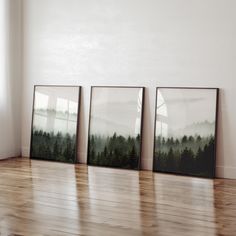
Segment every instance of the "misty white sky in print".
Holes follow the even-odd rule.
[[[57,111],[66,112],[66,111],[71,113],[75,112],[76,113],[77,112],[78,100],[78,87],[67,87],[41,86],[37,86],[35,92],[35,100],[34,109],[52,109]]]
[[[156,136],[160,135],[164,137],[180,137],[184,135],[198,135],[205,136],[214,135],[215,124],[216,106],[216,90],[212,89],[171,89],[164,88],[158,89],[157,104],[156,129]]]
[[[53,132],[55,133],[60,132],[64,134],[66,133],[75,134],[76,132],[77,122],[79,87],[68,87],[46,86],[36,86],[35,92],[34,109],[33,126],[37,129],[42,130],[48,132]],[[56,112],[47,112],[48,110],[52,110]]]
[[[92,96],[90,128],[90,134],[95,134],[103,136],[109,136],[114,134],[115,131],[118,135],[129,136],[127,135],[134,136],[140,134],[141,117],[142,97],[143,88],[117,88],[109,87],[105,88],[97,87],[92,88]]]

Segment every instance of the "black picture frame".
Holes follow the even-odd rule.
[[[141,86],[91,86],[90,93],[90,104],[89,113],[88,132],[87,153],[87,165],[92,166],[102,167],[109,168],[127,169],[132,170],[140,170],[142,154],[142,149],[143,151],[142,145],[143,145],[142,141],[143,135],[143,125],[144,107],[145,91],[145,87]],[[89,156],[90,150],[90,140],[91,122],[91,117],[92,99],[92,94],[94,89],[96,89],[97,88],[112,88],[131,89],[133,88],[138,89],[142,89],[142,96],[141,113],[140,120],[141,118],[140,127],[140,139],[139,156],[138,165],[136,169],[126,168],[117,167],[108,165],[97,165],[91,164]]]
[[[155,107],[155,112],[154,129],[154,133],[153,152],[153,164],[152,169],[153,167],[153,172],[165,173],[170,174],[180,175],[198,177],[207,178],[211,179],[215,178],[216,161],[217,153],[217,147],[218,119],[219,94],[220,90],[219,88],[209,87],[156,87]],[[155,170],[155,161],[156,139],[156,132],[157,114],[157,110],[158,94],[158,90],[160,89],[181,89],[200,90],[214,90],[216,91],[215,104],[215,118],[214,137],[214,146],[213,163],[211,171],[212,174],[208,176],[202,175],[198,175],[186,173],[176,172],[169,171]]]
[[[81,96],[82,88],[81,86],[73,85],[45,85],[39,84],[41,85],[34,85],[33,92],[33,101],[32,108],[31,127],[30,148],[30,159],[35,160],[40,160],[47,161],[58,162],[57,160],[53,160],[53,159],[39,157],[33,156],[33,130],[34,114],[35,96],[36,88],[39,87],[53,87],[66,88],[64,87],[71,88],[78,88],[78,103],[77,114],[76,127],[75,150],[75,156],[73,162],[59,161],[59,162],[71,164],[75,164],[78,163],[78,141],[79,129],[79,125],[81,101]]]

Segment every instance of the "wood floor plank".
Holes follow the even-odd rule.
[[[236,180],[218,179],[214,180],[154,173],[147,171],[133,171],[88,166],[79,164],[75,165],[33,160],[26,158],[16,158],[0,161],[0,236],[25,235],[63,235],[102,235],[116,236],[121,235],[152,235],[165,236],[169,235],[196,236],[236,235]]]

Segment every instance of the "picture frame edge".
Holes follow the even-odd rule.
[[[75,159],[72,163],[64,161],[58,161],[51,159],[43,159],[39,157],[34,157],[33,158],[32,153],[33,129],[33,123],[34,113],[35,95],[36,87],[63,87],[74,88],[78,88],[78,92],[79,92],[78,96],[79,102],[81,101],[80,99],[82,87],[81,85],[57,85],[49,84],[51,85],[38,84],[34,84],[33,87],[33,99],[32,110],[31,127],[30,144],[30,152],[29,159],[32,160],[38,160],[54,162],[60,163],[73,164],[78,164],[74,161],[78,158],[77,150],[77,146],[78,126],[78,115],[80,112],[80,106],[79,109],[77,111],[77,121],[76,134],[76,138],[75,153],[76,151]],[[80,105],[78,102],[78,106]]]
[[[180,87],[162,86],[157,86],[156,88],[156,92],[155,109],[154,128],[154,135],[153,162],[153,167],[152,171],[155,173],[158,173],[178,175],[184,176],[195,177],[210,179],[212,179],[216,178],[216,167],[217,149],[217,144],[218,134],[217,136],[218,130],[218,118],[219,102],[219,98],[220,88],[218,87],[188,87],[182,86],[184,87],[178,86]],[[216,90],[216,98],[215,119],[215,134],[214,139],[215,137],[214,154],[214,160],[213,171],[212,169],[213,176],[207,176],[209,177],[203,176],[191,175],[178,173],[174,172],[160,171],[154,170],[154,162],[155,148],[156,128],[156,121],[157,103],[158,89],[197,89],[202,90],[200,89],[212,90]]]
[[[90,100],[89,113],[88,128],[88,132],[87,151],[87,163],[85,163],[89,166],[92,166],[102,168],[109,168],[125,170],[129,170],[138,171],[140,170],[141,162],[142,149],[143,129],[143,125],[144,107],[144,100],[145,88],[147,87],[143,86],[114,86],[116,85],[108,86],[104,86],[101,85],[97,86],[90,86]],[[139,160],[138,167],[137,169],[132,169],[117,167],[106,166],[92,165],[89,161],[89,139],[90,133],[91,115],[92,96],[92,92],[94,88],[139,88],[143,90],[142,97],[142,107],[141,118],[141,122],[140,129],[142,129],[142,134],[140,131],[140,156]]]

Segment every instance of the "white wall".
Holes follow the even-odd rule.
[[[31,117],[33,89],[33,84],[66,84],[83,86],[81,121],[79,151],[80,162],[86,162],[86,154],[90,85],[129,85],[146,86],[143,151],[142,164],[143,169],[151,169],[152,163],[155,86],[188,86],[217,87],[221,88],[220,100],[218,152],[217,159],[217,176],[236,178],[236,146],[234,145],[236,125],[235,95],[236,91],[236,1],[232,0],[98,0],[24,0],[24,73],[23,98],[22,149],[25,156],[29,155]]]
[[[21,0],[0,0],[0,159],[16,156],[20,156],[21,152],[21,45]]]

